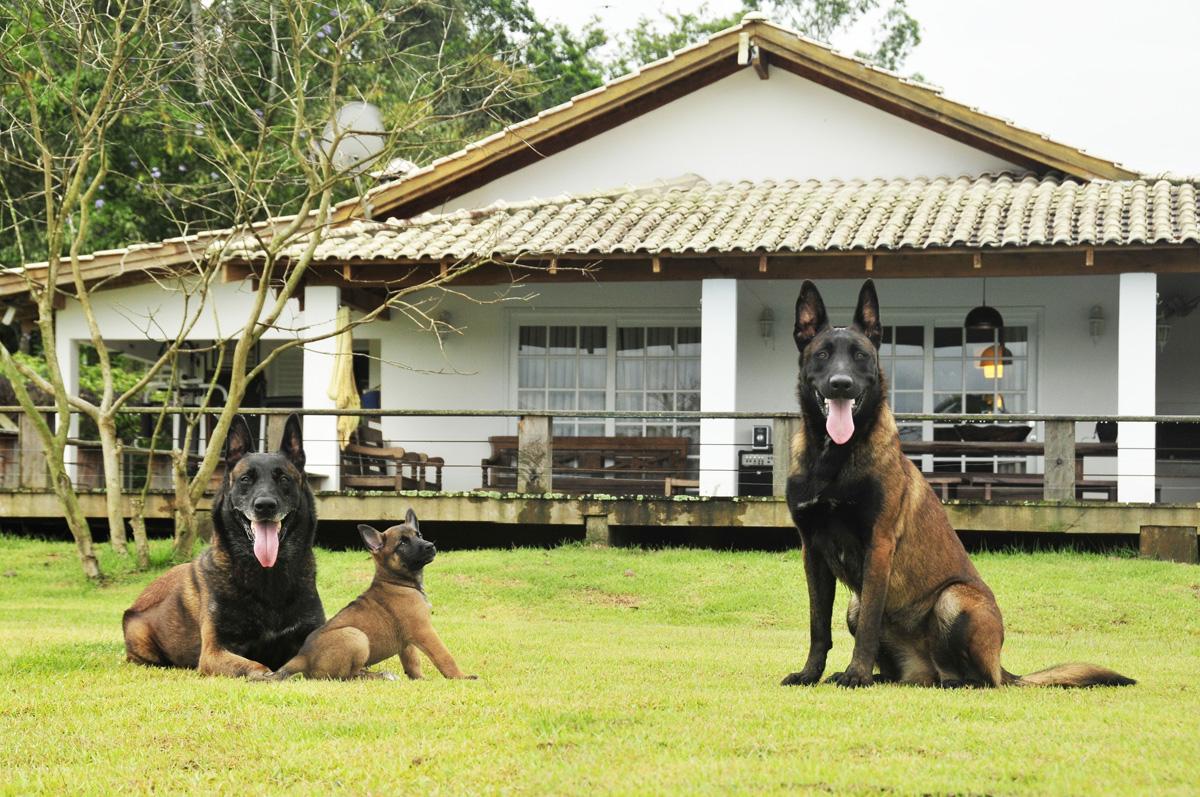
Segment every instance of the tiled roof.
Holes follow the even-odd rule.
[[[1162,180],[1090,181],[1004,174],[962,178],[711,183],[695,178],[592,195],[496,204],[483,209],[379,222],[354,220],[329,229],[316,251],[316,261],[377,260],[513,259],[533,255],[605,255],[614,254],[880,251],[907,249],[1149,245],[1200,242],[1197,183]],[[287,251],[292,257],[301,253],[302,241]],[[231,253],[253,259],[254,250]]]

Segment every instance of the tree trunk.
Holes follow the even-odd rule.
[[[192,558],[195,542],[198,535],[197,517],[186,470],[186,453],[175,449],[172,454],[172,463],[173,481],[176,504],[174,517],[175,521],[173,556],[174,561],[187,561]]]
[[[131,507],[130,525],[132,530],[137,560],[137,566],[139,570],[149,569],[150,563],[150,556],[144,515],[145,507],[144,499],[140,496],[131,499]]]
[[[102,417],[97,424],[101,446],[106,496],[106,507],[111,546],[116,553],[123,556],[128,555],[128,549],[123,502],[121,456],[121,443],[117,435],[115,421],[112,417]]]
[[[102,572],[93,547],[93,540],[87,519],[79,503],[77,495],[66,471],[61,468],[55,468],[52,481],[56,495],[62,503],[65,519],[75,541],[79,558],[85,575],[90,580],[97,581],[102,578]],[[57,452],[57,461],[62,462],[62,453]]]

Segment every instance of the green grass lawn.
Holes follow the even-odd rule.
[[[462,667],[480,681],[445,681],[426,663],[427,681],[257,684],[124,664],[119,616],[152,575],[123,573],[110,555],[103,564],[118,576],[102,589],[84,585],[70,545],[0,538],[0,792],[67,792],[439,794],[885,793],[1062,794],[1197,794],[1200,775],[1200,568],[1083,554],[989,554],[975,560],[997,595],[1008,623],[1004,665],[1022,673],[1067,660],[1091,660],[1140,679],[1128,689],[946,691],[883,686],[852,692],[831,686],[781,688],[778,679],[801,664],[807,643],[806,600],[800,554],[585,548],[446,552],[426,571],[436,627]],[[367,586],[371,569],[365,552],[319,554],[320,589],[330,615]],[[830,671],[849,660],[851,639],[837,622]]]

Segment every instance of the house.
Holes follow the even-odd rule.
[[[314,278],[263,346],[329,323],[350,293],[454,263],[481,261],[435,309],[461,333],[438,337],[414,329],[399,313],[354,330],[363,386],[380,389],[383,408],[552,412],[556,435],[682,437],[692,441],[686,470],[704,497],[737,494],[740,451],[751,448],[756,418],[575,418],[573,410],[793,413],[796,353],[789,334],[800,282],[817,280],[834,319],[848,322],[861,280],[876,280],[887,330],[883,358],[896,411],[931,415],[983,411],[1078,416],[1200,414],[1200,378],[1194,365],[1200,315],[1188,316],[1200,296],[1200,214],[1195,181],[1150,177],[951,100],[931,87],[863,63],[752,14],[730,29],[342,203],[314,261]],[[179,298],[138,274],[194,256],[203,239],[191,238],[93,255],[87,268],[98,277],[121,276],[97,294],[102,330],[135,354],[153,349],[153,320],[171,312]],[[1121,502],[1200,501],[1196,461],[1166,457],[1152,422],[1121,422],[1113,449],[1081,462],[1087,478],[1115,480]],[[516,433],[514,417],[382,417],[382,438],[444,458],[446,490],[478,489],[491,437]],[[257,399],[264,405],[327,408],[332,341],[325,341],[277,361]],[[245,314],[256,257],[251,245],[233,263],[232,278],[212,287],[212,309],[189,334],[208,341]],[[1021,474],[1041,471],[1041,459],[1027,452],[976,460],[920,452],[924,469]],[[310,468],[337,490],[341,473],[332,417],[306,420]],[[61,358],[87,334],[79,310],[69,302],[57,315]],[[913,419],[903,425],[906,441],[942,442],[953,425]],[[964,329],[967,312],[985,304],[1003,315],[1000,329]],[[0,301],[20,293],[19,281],[0,276]],[[1075,425],[1080,444],[1097,439],[1093,422]],[[211,364],[196,358],[195,377],[212,378]]]

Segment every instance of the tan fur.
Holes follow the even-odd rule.
[[[444,677],[452,679],[474,679],[461,670],[432,627],[430,605],[421,587],[421,573],[410,570],[398,553],[400,542],[405,535],[412,537],[413,531],[407,525],[392,526],[383,534],[384,546],[373,553],[376,569],[374,579],[366,591],[308,637],[298,654],[274,674],[274,679],[283,680],[297,673],[316,679],[340,679],[391,677],[387,674],[368,671],[368,667],[399,654],[405,674],[412,679],[422,678],[422,671],[417,651],[424,652]]]

